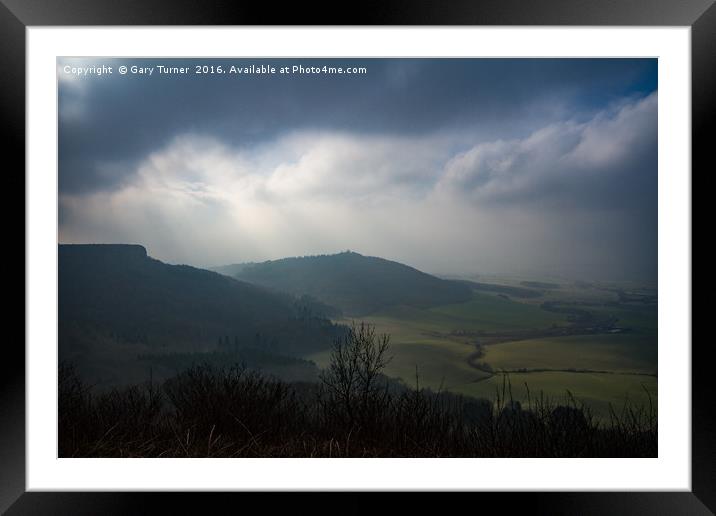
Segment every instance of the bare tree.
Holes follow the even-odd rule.
[[[329,416],[337,417],[344,423],[365,425],[377,407],[387,399],[387,382],[380,382],[382,371],[393,357],[387,355],[390,337],[386,334],[376,335],[375,327],[362,322],[358,325],[354,322],[343,338],[334,341],[330,364],[320,375],[321,382],[328,395],[324,400],[324,406]]]

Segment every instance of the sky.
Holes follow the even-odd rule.
[[[352,251],[399,261],[432,273],[450,275],[515,274],[601,280],[657,282],[657,60],[649,59],[126,59],[58,58],[59,239],[61,243],[139,243],[158,260],[202,267],[289,257]],[[364,74],[306,73],[305,68],[319,67],[365,68]],[[273,73],[237,73],[250,65],[273,67]],[[186,67],[186,73],[160,73],[159,66]],[[196,67],[220,67],[223,73],[196,73]]]

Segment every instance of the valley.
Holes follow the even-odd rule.
[[[409,388],[417,387],[491,400],[508,395],[525,406],[541,395],[562,403],[572,396],[603,420],[628,401],[641,406],[657,403],[657,314],[656,291],[639,285],[575,282],[550,278],[494,277],[443,279],[396,262],[351,252],[218,268],[222,274],[182,265],[170,265],[150,258],[142,246],[60,246],[60,359],[75,363],[99,387],[142,382],[151,374],[160,381],[200,362],[219,366],[239,363],[289,381],[316,382],[331,358],[332,344],[354,323],[368,323],[380,334],[389,334],[391,360],[383,372]]]
[[[596,417],[607,418],[611,406],[618,411],[627,400],[640,404],[657,403],[657,306],[649,304],[622,304],[615,302],[611,291],[603,290],[582,297],[579,289],[564,290],[538,297],[558,298],[567,305],[554,304],[546,311],[544,304],[502,297],[498,294],[475,291],[470,301],[424,309],[397,306],[360,319],[375,325],[377,332],[390,334],[394,357],[386,372],[411,386],[415,386],[417,373],[420,386],[446,390],[474,397],[493,399],[506,382],[511,388],[513,399],[529,405],[530,398],[541,394],[563,402],[570,394],[587,405]],[[321,366],[327,363],[329,352],[317,352],[307,356]],[[582,320],[575,320],[574,313],[566,307],[580,306]],[[349,319],[335,320],[345,324]]]

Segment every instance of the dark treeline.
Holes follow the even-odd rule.
[[[560,406],[538,395],[524,407],[511,399],[509,383],[505,383],[493,402],[464,398],[452,394],[421,388],[416,374],[416,386],[409,388],[384,377],[382,370],[390,360],[388,336],[376,334],[371,326],[357,325],[334,343],[331,364],[320,373],[319,383],[288,383],[244,367],[217,367],[209,364],[195,365],[161,383],[154,382],[95,394],[68,365],[61,366],[59,382],[59,456],[64,457],[517,457],[655,457],[657,453],[657,425],[653,407],[637,408],[626,406],[605,423],[594,420],[588,410],[573,400]]]
[[[285,381],[316,381],[320,370],[314,362],[302,358],[274,353],[264,347],[254,347],[250,346],[235,348],[231,345],[231,350],[194,353],[141,353],[136,356],[136,367],[141,368],[145,375],[149,371],[153,379],[161,383],[165,380],[182,372],[197,366],[207,366],[217,369],[222,369],[228,364],[236,364],[247,369],[259,371],[268,376],[276,376]]]
[[[548,290],[558,289],[560,288],[559,284],[554,283],[550,282],[536,281],[521,281],[520,283],[525,286],[529,288]]]
[[[514,286],[477,282],[469,280],[454,280],[458,283],[461,283],[468,286],[473,289],[479,291],[495,293],[520,298],[533,298],[540,297],[544,294],[543,290],[537,290],[533,288],[526,288]]]

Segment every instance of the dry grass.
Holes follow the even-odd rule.
[[[417,377],[415,388],[397,388],[380,372],[388,361],[388,337],[375,335],[373,328],[355,325],[342,342],[336,342],[330,367],[325,370],[320,385],[286,383],[237,366],[219,370],[207,365],[193,367],[157,386],[152,382],[95,396],[68,365],[60,368],[59,401],[59,453],[61,457],[655,457],[657,453],[657,423],[653,407],[626,406],[612,412],[610,424],[604,425],[592,418],[589,410],[572,397],[567,405],[557,405],[542,395],[530,396],[526,407],[512,399],[510,381],[506,378],[493,403],[420,388]]]

